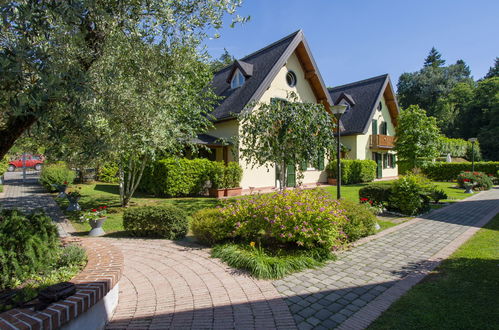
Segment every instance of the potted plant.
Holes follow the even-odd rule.
[[[93,237],[100,236],[104,235],[105,233],[102,226],[107,218],[106,216],[107,212],[107,206],[101,206],[98,208],[89,210],[83,213],[80,218],[81,222],[88,222],[92,228],[88,235]]]
[[[242,187],[240,185],[243,173],[243,170],[237,162],[230,162],[225,169],[225,177],[226,183],[225,196],[236,196],[241,195],[242,191]]]
[[[213,162],[213,166],[210,175],[211,188],[209,188],[209,196],[219,198],[223,197],[225,194],[226,181],[225,170],[225,165],[221,162]]]
[[[66,182],[65,180],[63,184],[52,184],[52,186],[54,189],[58,191],[58,196],[57,194],[56,198],[62,198],[66,197],[66,192],[68,184],[67,180]]]
[[[65,210],[70,211],[79,211],[82,209],[81,208],[78,202],[81,197],[81,193],[79,191],[79,190],[82,188],[74,189],[67,193],[66,194],[66,198],[68,199],[69,203],[69,205],[67,209]]]
[[[463,179],[463,183],[465,188],[465,193],[472,194],[473,194],[473,187],[474,185],[470,179]]]

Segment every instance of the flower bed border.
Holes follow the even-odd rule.
[[[123,256],[120,250],[109,243],[101,239],[95,239],[85,238],[80,240],[81,244],[85,249],[87,253],[88,263],[81,273],[74,277],[71,281],[76,284],[77,290],[76,294],[65,299],[52,304],[42,311],[34,311],[30,309],[24,309],[18,308],[10,310],[0,314],[0,329],[56,329],[68,324],[86,312],[102,300],[118,283],[121,277],[123,270]]]

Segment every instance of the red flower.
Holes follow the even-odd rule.
[[[92,209],[92,212],[97,212],[97,210],[96,209]]]
[[[480,173],[476,172],[473,172],[473,175],[478,175]]]
[[[108,206],[103,206],[104,209],[108,208],[106,207]]]
[[[69,183],[66,181],[64,181],[64,185],[67,185]]]
[[[103,206],[100,206],[99,209],[103,209]]]
[[[370,200],[367,198],[360,198],[361,202],[366,202]]]
[[[462,181],[467,182],[471,181],[469,180],[471,179],[465,179]]]

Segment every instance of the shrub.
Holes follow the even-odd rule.
[[[376,203],[380,204],[384,204],[388,202],[391,193],[392,183],[387,183],[380,182],[378,183],[373,183],[361,188],[359,191],[359,199],[365,198]]]
[[[461,172],[468,171],[472,168],[472,163],[468,162],[453,163],[441,162],[427,162],[421,169],[423,174],[429,178],[433,180],[440,181],[451,181],[456,179]],[[475,162],[475,171],[479,172],[483,172],[488,175],[495,175],[499,170],[499,162]]]
[[[0,159],[0,176],[2,176],[7,170],[9,165],[9,161],[7,157],[5,155],[3,159]]]
[[[431,191],[429,195],[430,197],[435,203],[439,203],[440,200],[449,198],[448,197],[444,190],[443,190],[439,188],[436,188],[432,191]]]
[[[344,184],[351,184],[365,182],[369,182],[374,180],[376,176],[376,170],[377,166],[375,161],[369,160],[341,160],[341,168],[342,174],[341,179]],[[337,161],[335,160],[328,164],[327,169],[329,177],[333,178],[337,178]]]
[[[225,175],[226,187],[229,188],[235,188],[240,187],[241,179],[242,179],[243,171],[239,163],[235,162],[229,162],[225,169]]]
[[[65,163],[57,163],[43,166],[40,175],[40,182],[47,190],[52,191],[57,191],[52,185],[63,185],[66,181],[69,185],[74,181],[76,174],[73,170],[69,169]]]
[[[263,279],[276,279],[281,278],[289,274],[308,268],[320,266],[326,261],[334,258],[330,251],[325,249],[313,249],[277,250],[271,250],[246,244],[242,245],[234,244],[216,245],[212,251],[212,256],[220,259],[232,267],[245,270],[251,273],[255,277]]]
[[[227,183],[226,170],[225,166],[223,162],[213,162],[209,177],[211,184],[211,188],[214,189],[222,189],[227,188]]]
[[[124,229],[134,236],[147,237],[159,237],[169,239],[179,239],[186,236],[188,229],[188,223],[185,212],[175,206],[167,205],[165,206],[147,206],[128,209],[124,212],[123,219],[123,223]]]
[[[429,207],[430,195],[435,189],[433,184],[427,179],[421,176],[415,175],[407,175],[393,182],[389,200],[389,207],[397,210],[404,214],[413,215],[418,213],[428,208]]]
[[[197,195],[203,192],[212,172],[213,163],[207,159],[178,159],[170,158],[161,160],[155,162],[145,170],[140,185],[140,190],[159,196],[175,197]]]
[[[81,265],[85,263],[87,259],[85,249],[79,246],[75,245],[68,245],[59,250],[59,254],[56,263],[57,267],[68,267],[77,266]]]
[[[192,215],[191,225],[191,229],[196,238],[201,242],[210,246],[218,242],[222,242],[231,237],[230,234],[234,228],[228,222],[224,220],[222,215],[218,209],[203,209]]]
[[[338,202],[331,197],[326,191],[318,189],[312,190],[293,190],[272,194],[258,195],[227,202],[219,211],[222,215],[222,221],[226,221],[232,229],[230,236],[247,241],[254,241],[261,240],[268,245],[290,244],[294,246],[303,246],[307,248],[321,247],[326,248],[340,247],[347,239],[342,229],[347,219]]]
[[[19,211],[15,210],[2,210],[0,216],[0,290],[18,284],[34,274],[42,271],[48,268],[54,261],[57,255],[58,241],[58,234],[57,229],[53,223],[51,218],[40,212],[37,212],[30,215],[25,215]]]
[[[470,182],[473,186],[473,190],[490,190],[493,185],[492,178],[482,172],[476,172],[464,171],[459,174],[457,178],[458,185],[462,188],[464,188],[466,182]]]
[[[112,162],[109,162],[104,164],[104,165],[99,167],[97,176],[99,181],[109,183],[115,183],[119,182],[119,179],[118,174],[119,168],[117,164]]]
[[[366,236],[374,234],[376,231],[375,227],[377,220],[376,216],[371,212],[367,206],[363,204],[359,205],[358,203],[347,200],[341,200],[341,207],[345,209],[346,213],[345,214],[349,220],[344,227],[344,231],[348,237],[348,241],[354,241]]]

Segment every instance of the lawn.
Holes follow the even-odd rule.
[[[87,210],[106,205],[109,210],[106,221],[103,226],[104,230],[108,233],[124,231],[122,223],[123,208],[120,207],[118,184],[99,183],[74,185],[81,188],[82,197],[79,202],[83,210]],[[131,206],[174,205],[182,209],[189,215],[191,215],[200,209],[212,207],[216,206],[218,202],[216,198],[207,198],[203,197],[193,198],[159,198],[138,193],[137,192],[131,202]],[[90,230],[90,225],[86,223],[79,223],[76,217],[70,215],[70,219],[77,232],[85,233]],[[67,208],[68,204],[67,199],[57,199],[58,202],[62,209]]]
[[[437,269],[396,302],[371,325],[369,329],[496,329],[499,324],[499,300],[497,295],[499,291],[499,214],[461,247],[448,259],[443,261]]]

